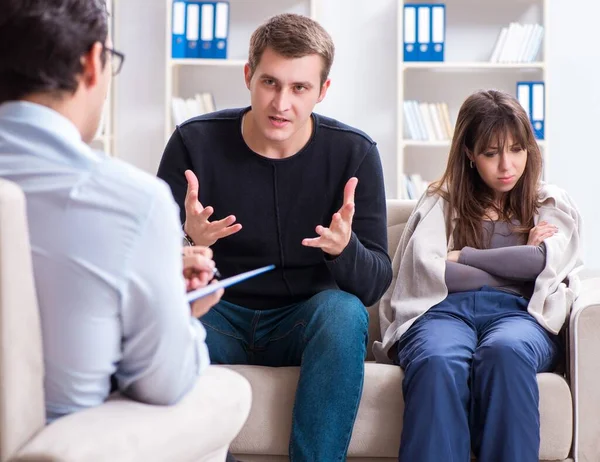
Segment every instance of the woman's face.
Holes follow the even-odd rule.
[[[527,151],[521,145],[514,141],[513,135],[509,134],[506,139],[504,151],[500,152],[498,146],[491,145],[472,159],[479,174],[487,186],[493,190],[497,199],[501,198],[502,195],[512,190],[524,173],[527,161]]]

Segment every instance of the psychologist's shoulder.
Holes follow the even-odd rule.
[[[151,174],[124,161],[112,158],[108,162],[104,162],[97,171],[95,181],[105,190],[106,194],[112,194],[115,201],[121,201],[134,208],[142,213],[151,206],[157,206],[169,208],[175,207],[175,202],[169,187],[164,181]]]

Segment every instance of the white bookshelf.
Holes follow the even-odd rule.
[[[427,181],[437,180],[444,171],[451,140],[429,141],[413,140],[405,133],[404,102],[410,100],[432,103],[447,103],[453,130],[459,108],[463,101],[473,92],[482,89],[500,89],[515,95],[517,81],[545,81],[545,135],[547,140],[550,127],[548,114],[551,107],[548,96],[551,88],[547,73],[546,53],[548,28],[548,0],[490,0],[483,2],[474,2],[470,0],[451,0],[411,1],[399,0],[397,23],[397,70],[398,74],[397,105],[397,198],[406,198],[404,175],[417,174]],[[404,7],[406,3],[445,4],[446,26],[444,62],[404,62]],[[540,50],[534,62],[520,63],[504,63],[490,62],[490,57],[501,29],[508,26],[510,22],[535,23],[544,26],[544,34]],[[549,155],[547,142],[539,141],[544,159],[544,177],[547,178]]]
[[[92,141],[91,146],[104,152],[112,156],[116,156],[115,147],[115,139],[116,87],[116,80],[119,77],[112,77],[111,84],[103,110],[102,122],[99,128],[99,132]],[[107,1],[107,8],[109,12],[109,30],[114,48],[118,49],[118,41],[116,25],[117,7],[117,0]],[[110,66],[110,63],[106,64]]]
[[[404,147],[421,147],[430,148],[428,147],[435,148],[449,148],[451,144],[451,140],[433,141],[427,141],[408,139],[403,139],[401,142]],[[538,144],[541,148],[545,148],[546,144],[546,140],[538,140]]]
[[[403,70],[414,69],[426,69],[443,71],[464,70],[466,71],[482,69],[487,70],[502,70],[511,69],[518,70],[539,69],[543,70],[545,67],[545,63],[541,62],[529,63],[501,63],[479,62],[474,61],[472,62],[403,62]]]
[[[200,59],[172,58],[171,42],[172,0],[165,0],[167,10],[165,29],[167,46],[165,68],[166,76],[164,112],[164,134],[166,143],[175,129],[172,113],[172,98],[177,97],[189,98],[200,92],[212,93],[217,110],[233,107],[242,107],[250,104],[249,93],[244,81],[243,68],[247,61],[248,47],[251,34],[258,26],[271,16],[282,13],[298,13],[317,19],[320,0],[271,0],[258,2],[239,0],[230,0],[230,17],[227,59]]]
[[[189,59],[180,58],[176,59],[171,59],[169,64],[173,67],[182,66],[212,66],[235,67],[241,67],[243,68],[247,61],[242,59]]]

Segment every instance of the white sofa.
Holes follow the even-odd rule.
[[[59,419],[50,425],[45,427],[43,384],[43,361],[40,323],[33,278],[23,192],[14,184],[0,178],[0,461],[126,462],[141,461],[214,462],[223,461],[229,444],[241,428],[249,413],[251,400],[251,390],[247,381],[234,371],[212,366],[198,380],[193,390],[175,406],[165,407],[140,404],[115,394],[103,405]]]
[[[584,280],[584,290],[572,309],[569,331],[569,343],[567,355],[569,359],[569,379],[554,373],[539,374],[541,425],[540,461],[553,461],[600,462],[600,339],[600,278]],[[274,368],[251,366],[229,366],[249,379],[253,390],[253,401],[250,416],[241,432],[233,442],[232,450],[243,462],[274,461],[287,461],[292,409],[300,368]],[[403,403],[401,388],[403,373],[399,367],[373,363],[370,352],[365,367],[365,380],[362,398],[349,449],[349,460],[357,462],[397,460],[402,425]],[[388,201],[388,227],[390,252],[394,252],[405,224],[416,202],[410,201]],[[370,318],[370,344],[380,337],[377,305],[369,308]]]

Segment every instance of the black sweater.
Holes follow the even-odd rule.
[[[386,209],[382,167],[376,144],[364,133],[323,116],[313,114],[314,126],[313,134],[304,148],[293,156],[283,159],[269,159],[255,153],[244,142],[241,132],[242,117],[247,108],[221,111],[191,119],[177,128],[166,147],[157,175],[168,183],[181,210],[181,221],[185,221],[184,200],[187,186],[184,171],[191,168],[199,179],[199,199],[203,206],[212,206],[215,211],[210,221],[234,214],[243,228],[238,233],[217,241],[212,248],[216,264],[224,277],[269,264],[276,264],[275,270],[228,288],[223,298],[235,304],[257,310],[281,307],[302,301],[326,289],[341,289],[355,295],[367,306],[377,302],[391,283],[392,269],[387,249]],[[354,175],[359,181],[355,196],[355,213],[351,240],[340,256],[330,259],[321,249],[304,247],[301,242],[305,238],[317,237],[315,227],[320,224],[328,228],[333,214],[342,206],[344,185]]]

